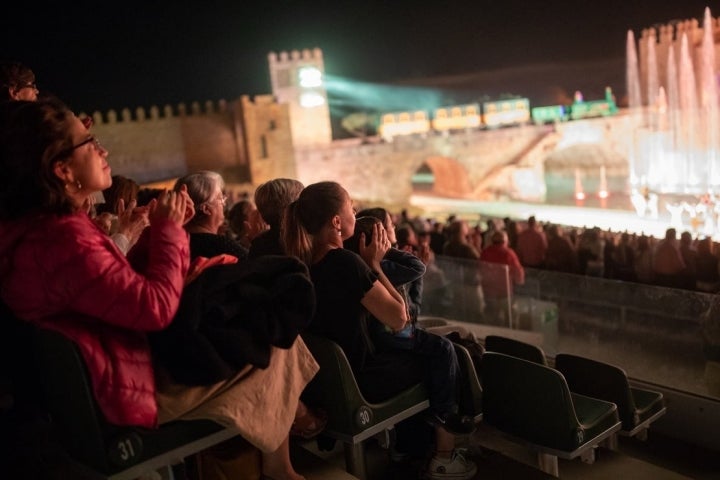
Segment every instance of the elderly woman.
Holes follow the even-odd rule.
[[[193,213],[193,205],[184,188],[176,192],[163,192],[149,207],[150,227],[126,257],[88,217],[86,207],[90,197],[111,185],[108,152],[66,106],[56,101],[27,102],[21,101],[0,104],[0,187],[0,296],[16,316],[40,327],[53,329],[76,341],[86,363],[97,404],[110,423],[151,428],[162,422],[180,418],[210,418],[238,429],[245,438],[263,451],[263,473],[276,479],[295,480],[303,478],[294,471],[288,455],[288,434],[300,393],[318,367],[300,340],[288,349],[275,349],[267,369],[250,369],[237,377],[210,387],[194,389],[162,381],[163,374],[154,370],[146,333],[168,328],[177,312],[189,263],[188,239],[182,225]],[[271,399],[261,394],[275,388]],[[112,370],[113,376],[102,375]]]
[[[227,198],[224,192],[225,184],[220,174],[210,171],[200,171],[182,177],[176,181],[174,188],[176,192],[185,187],[194,204],[196,212],[194,217],[185,225],[185,229],[190,233],[190,250],[191,258],[202,257],[211,257],[222,254],[228,254],[236,257],[240,260],[247,258],[248,250],[238,242],[218,233],[225,222],[225,215],[224,210]]]
[[[197,206],[195,216],[186,224],[185,228],[190,234],[190,252],[191,258],[204,257],[209,258],[221,255],[231,255],[244,260],[247,256],[247,251],[239,242],[217,233],[224,220],[223,207],[226,198],[223,192],[224,182],[220,175],[211,171],[201,171],[183,177],[177,180],[174,188],[175,192],[186,188],[190,197]],[[327,423],[327,416],[321,411],[314,411],[306,406],[303,402],[299,400],[295,417],[290,431],[292,435],[308,439],[315,437],[323,430]]]

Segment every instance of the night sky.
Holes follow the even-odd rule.
[[[184,2],[59,2],[50,6],[40,2],[13,2],[0,12],[1,58],[19,60],[34,69],[40,90],[56,94],[78,112],[171,103],[225,99],[232,100],[244,94],[270,93],[267,52],[318,47],[323,50],[327,74],[364,81],[390,83],[412,79],[485,71],[528,64],[567,63],[625,56],[625,32],[676,19],[701,18],[707,5],[720,16],[720,2],[708,0],[620,0],[596,1],[478,0],[466,2],[386,1],[380,2],[208,1],[187,6]]]

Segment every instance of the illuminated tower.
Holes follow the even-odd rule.
[[[332,137],[329,107],[324,82],[324,64],[321,50],[317,48],[313,50],[292,51],[289,56],[287,52],[282,52],[278,55],[272,52],[268,55],[269,67],[273,94],[279,104],[287,103],[289,107],[289,113],[294,147],[305,148],[330,144]]]

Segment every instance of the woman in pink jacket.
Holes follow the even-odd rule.
[[[182,395],[183,390],[174,385],[165,392],[158,388],[145,333],[167,327],[177,311],[189,262],[189,244],[182,224],[193,214],[192,202],[185,191],[163,193],[150,206],[150,227],[126,258],[108,237],[91,221],[86,212],[92,195],[111,186],[111,170],[107,160],[108,152],[69,109],[57,101],[16,102],[0,105],[0,241],[0,295],[17,317],[43,327],[59,331],[77,343],[88,367],[96,399],[108,422],[154,428],[161,421],[170,419],[158,404],[168,391]],[[229,426],[237,426],[244,437],[263,450],[263,473],[277,479],[300,479],[289,461],[287,436],[301,390],[318,368],[302,343],[275,356],[282,368],[252,373],[237,381],[238,388],[217,389],[203,399],[223,404],[223,395],[231,395],[225,403],[234,401],[233,390],[243,392],[272,382],[262,376],[273,374],[282,385],[294,383],[281,372],[294,376],[295,386],[285,388],[278,422],[275,436],[254,435],[253,427],[243,424],[247,416],[263,423],[263,409],[240,401]],[[289,362],[304,364],[295,370],[286,368]]]

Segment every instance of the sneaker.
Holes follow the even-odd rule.
[[[428,420],[432,425],[441,427],[453,435],[465,435],[473,433],[476,429],[476,426],[472,418],[466,415],[462,415],[457,413],[449,413],[445,414],[435,413],[430,413]]]
[[[468,480],[474,477],[477,472],[477,465],[472,461],[466,459],[458,449],[454,450],[450,459],[441,459],[436,456],[431,459],[424,476],[426,479],[435,480],[443,480],[447,479],[460,480]]]

